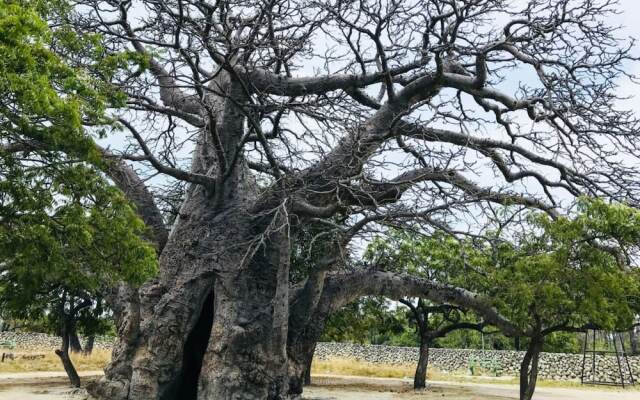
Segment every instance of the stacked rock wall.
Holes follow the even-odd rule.
[[[43,333],[21,332],[13,332],[7,331],[5,332],[0,332],[0,345],[15,344],[16,347],[24,350],[35,349],[50,349],[59,348],[61,343],[60,337],[55,336]],[[96,337],[94,344],[94,348],[110,349],[113,345],[113,338],[107,337]],[[86,339],[81,337],[81,343],[84,345]]]
[[[445,349],[433,348],[430,352],[430,366],[444,372],[463,374],[470,374],[472,368],[485,374],[502,376],[517,375],[524,352],[512,351],[488,351],[461,349]],[[414,347],[403,347],[372,345],[361,345],[346,343],[318,343],[315,354],[315,359],[328,360],[334,358],[351,359],[365,362],[397,365],[416,364],[418,356],[418,349]],[[540,361],[540,377],[544,379],[563,380],[571,380],[580,379],[582,368],[583,358],[582,354],[542,353]],[[0,332],[0,344],[14,343],[21,350],[38,350],[59,348],[60,344],[60,337],[40,333]],[[598,357],[596,367],[597,373],[596,380],[608,380],[619,379],[618,359],[614,356]],[[640,379],[640,356],[629,356],[628,360],[636,380]],[[113,345],[113,337],[96,337],[95,348],[110,349]],[[592,362],[588,359],[587,370]]]
[[[482,369],[484,373],[493,374],[500,376],[508,375],[517,376],[524,352],[514,351],[490,351],[459,349],[447,349],[433,348],[430,352],[430,366],[442,371],[455,373],[470,374],[473,367],[477,370]],[[418,354],[418,349],[413,347],[402,347],[371,345],[361,345],[345,343],[319,343],[316,349],[315,358],[322,360],[327,360],[333,358],[351,359],[374,363],[399,364],[413,364],[417,362]],[[571,380],[580,379],[582,370],[583,354],[541,353],[539,375],[542,379],[563,380]],[[620,378],[618,360],[615,356],[597,356],[596,375],[595,380],[604,381],[611,381]],[[637,381],[640,377],[640,356],[629,356],[628,361]],[[587,374],[590,374],[591,359],[587,358]],[[624,360],[621,361],[624,369]],[[587,380],[592,377],[587,376]]]

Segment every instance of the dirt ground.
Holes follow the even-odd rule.
[[[499,386],[474,384],[467,387],[453,384],[434,384],[429,390],[422,392],[395,392],[374,390],[370,388],[360,389],[356,387],[347,388],[341,387],[312,387],[305,391],[304,399],[311,400],[359,400],[363,399],[372,400],[433,400],[437,399],[456,400],[509,400],[518,398],[517,388],[512,385]],[[536,391],[534,400],[640,400],[640,391],[631,392],[600,391],[596,390],[591,391],[570,389],[548,388],[542,388]]]
[[[306,389],[303,399],[308,400],[433,400],[437,399],[454,400],[498,400],[517,399],[517,389],[516,385],[490,384],[461,384],[449,382],[432,382],[428,390],[414,393],[409,380],[378,378],[319,376],[314,378],[316,384]],[[43,374],[0,374],[0,400],[83,400],[87,397],[80,391],[71,389],[64,383],[64,378],[51,373]],[[587,388],[572,389],[543,387],[536,391],[535,400],[639,400],[640,390],[607,390]]]
[[[304,398],[311,400],[353,400],[366,398],[372,400],[429,400],[436,399],[459,400],[497,400],[518,399],[518,386],[510,384],[488,384],[444,382],[431,382],[427,390],[419,392],[412,391],[411,380],[406,380],[390,378],[377,378],[325,376],[317,376],[314,381],[316,385],[306,388]],[[557,388],[539,387],[534,396],[534,400],[640,400],[640,387],[623,390],[607,388]]]

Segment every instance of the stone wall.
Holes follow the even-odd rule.
[[[441,349],[435,348],[430,350],[430,366],[444,372],[460,374],[471,374],[470,366],[474,365],[476,372],[480,369],[483,374],[502,376],[517,375],[524,352],[510,351],[490,351],[455,349]],[[328,360],[332,358],[352,359],[366,362],[399,365],[416,364],[419,350],[413,347],[403,347],[368,345],[360,345],[345,343],[319,343],[316,348],[315,359]],[[540,363],[540,377],[544,379],[565,380],[580,380],[583,359],[582,354],[542,353]],[[38,350],[60,348],[60,337],[39,333],[0,332],[0,343],[8,342],[15,343],[20,350]],[[597,358],[596,370],[600,373],[596,376],[596,380],[610,380],[619,378],[617,358],[610,356]],[[95,348],[110,349],[113,345],[113,337],[96,337]],[[640,356],[629,357],[629,361],[636,380],[640,379]],[[589,358],[587,366],[592,362]]]
[[[8,343],[12,343],[22,350],[36,349],[40,350],[47,349],[54,349],[60,347],[61,341],[60,337],[55,336],[43,333],[2,332],[1,332],[0,333],[0,344]],[[94,344],[94,348],[110,349],[113,345],[113,338],[105,337],[96,337]],[[81,337],[81,343],[84,345],[86,339]]]
[[[514,376],[518,375],[519,367],[524,352],[512,351],[491,351],[456,349],[443,349],[435,348],[430,350],[430,366],[445,372],[471,374],[471,366],[475,366],[475,371],[481,370],[485,374],[500,376],[510,375]],[[316,349],[315,358],[323,360],[338,358],[351,359],[374,363],[399,364],[416,364],[418,356],[418,349],[413,347],[402,347],[367,345],[358,345],[346,343],[319,343]],[[564,380],[579,380],[581,375],[583,359],[583,354],[542,353],[540,361],[540,375],[541,379]],[[596,381],[619,379],[618,362],[616,356],[597,356],[596,361]],[[640,379],[640,356],[629,356],[628,360],[636,380]],[[587,375],[590,374],[591,359],[587,358]],[[585,378],[590,379],[590,375]]]

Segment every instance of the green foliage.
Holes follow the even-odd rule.
[[[601,200],[581,199],[578,204],[576,216],[551,219],[547,214],[531,213],[528,224],[519,234],[489,233],[485,239],[461,240],[442,233],[423,238],[414,238],[403,232],[395,232],[389,238],[376,240],[367,251],[367,258],[391,270],[400,265],[407,271],[478,292],[499,309],[501,313],[526,331],[539,325],[545,328],[560,326],[581,326],[587,323],[594,323],[605,329],[626,329],[639,309],[640,279],[638,269],[623,262],[620,255],[636,253],[640,244],[640,211],[621,204],[608,204]]]
[[[95,41],[90,35],[78,36],[63,26],[52,33],[43,17],[64,15],[65,2],[0,0],[0,265],[2,269],[0,295],[4,312],[14,318],[41,318],[46,314],[52,316],[51,304],[78,299],[94,298],[116,282],[123,280],[138,285],[157,271],[154,247],[142,239],[147,229],[122,194],[105,180],[98,168],[104,163],[92,139],[83,128],[83,122],[105,123],[104,111],[115,95],[92,78],[53,53],[52,46],[64,47],[70,58],[87,52]]]
[[[567,353],[582,353],[583,334],[566,332],[554,332],[547,336],[542,350],[546,352]]]
[[[391,310],[386,299],[374,297],[367,297],[346,306],[328,319],[321,341],[348,342],[363,344],[391,344],[412,346],[416,344],[415,339],[411,340],[405,336],[407,324],[405,313],[398,310]]]
[[[532,318],[540,318],[546,326],[567,324],[577,326],[592,322],[606,329],[623,329],[629,327],[637,310],[640,281],[637,269],[623,264],[612,248],[618,249],[621,254],[634,252],[640,243],[640,211],[620,204],[607,204],[600,200],[581,200],[578,206],[578,215],[573,218],[562,217],[555,220],[541,214],[531,216],[531,223],[537,228],[520,237],[516,245],[504,242],[483,251],[487,253],[486,262],[477,266],[488,273],[481,283],[488,288],[493,288],[494,302],[505,314],[522,326],[534,325]]]

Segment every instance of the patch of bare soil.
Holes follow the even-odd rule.
[[[372,400],[430,400],[435,399],[458,400],[502,400],[513,399],[511,397],[480,395],[474,393],[472,389],[466,388],[433,386],[424,391],[383,391],[364,388],[326,387],[313,386],[305,390],[304,399],[313,400],[359,400],[363,399]]]
[[[376,400],[427,400],[434,399],[457,400],[505,400],[513,398],[500,395],[479,394],[474,387],[462,387],[450,385],[430,384],[426,390],[420,391],[414,391],[410,380],[406,379],[375,378],[361,377],[313,376],[314,385],[305,389],[304,399],[315,400],[355,400],[359,399]]]
[[[6,387],[0,388],[0,399],[3,400],[83,400],[87,397],[80,391],[63,386],[53,386],[46,384],[40,384],[42,385],[19,386]]]
[[[414,392],[409,379],[352,377],[320,375],[313,378],[314,385],[306,389],[303,398],[311,400],[353,400],[360,399],[383,400],[414,400],[421,399],[428,400],[435,399],[458,400],[509,400],[518,398],[518,389],[517,385],[499,384],[458,383],[450,382],[432,382],[426,391]],[[640,400],[640,390],[603,390],[599,388],[553,388],[541,387],[536,390],[534,400]]]

